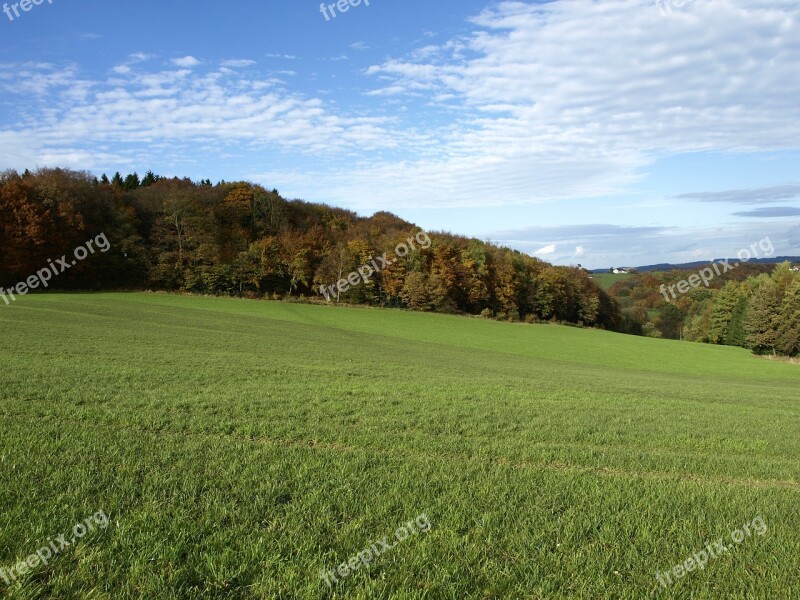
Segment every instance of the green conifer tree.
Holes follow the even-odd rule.
[[[746,317],[747,342],[756,354],[776,353],[777,335],[777,323],[779,316],[780,303],[776,283],[767,275],[760,277],[760,284],[751,298]]]
[[[800,276],[795,281],[788,289],[781,306],[777,340],[777,348],[779,352],[788,356],[795,356],[800,354]]]

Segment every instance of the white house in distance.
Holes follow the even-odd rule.
[[[630,271],[624,268],[612,268],[611,271],[614,274],[628,274],[629,272]]]

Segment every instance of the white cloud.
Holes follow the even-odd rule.
[[[222,61],[221,65],[224,67],[233,68],[242,68],[255,65],[257,63],[253,60],[245,59],[234,59]]]
[[[170,59],[172,60],[170,62],[179,67],[186,68],[192,68],[201,64],[199,60],[192,56],[184,56],[186,57]]]
[[[132,66],[145,62],[154,58],[154,55],[139,52],[129,55],[128,58],[123,63],[112,68],[112,72],[122,75],[128,75],[133,71]]]
[[[137,52],[129,56],[129,63],[139,63],[147,61],[156,57],[151,54],[141,53],[143,52]]]
[[[364,71],[363,95],[349,106],[291,91],[271,73],[236,72],[245,60],[227,61],[216,69],[191,56],[173,59],[167,69],[142,72],[151,55],[134,53],[105,80],[89,80],[75,65],[16,65],[10,70],[0,69],[0,88],[25,100],[24,107],[6,111],[0,134],[12,134],[23,156],[77,156],[78,150],[126,141],[130,155],[202,141],[260,155],[266,165],[275,156],[317,156],[321,165],[254,174],[309,197],[356,208],[454,207],[521,204],[617,194],[641,179],[645,168],[658,158],[690,151],[745,152],[797,148],[800,138],[800,79],[795,75],[800,61],[800,5],[794,0],[696,0],[664,17],[651,0],[556,0],[545,3],[503,2],[484,11],[470,23],[471,32],[435,45],[424,39],[406,56],[395,56]],[[269,59],[294,60],[293,54],[268,54]],[[577,240],[562,246],[568,250],[589,245]],[[126,154],[116,146],[105,154]],[[175,161],[195,159],[195,151]]]
[[[475,112],[444,133],[435,164],[427,158],[401,166],[402,176],[422,183],[419,195],[442,206],[474,201],[474,188],[492,182],[492,203],[503,204],[614,194],[638,179],[641,169],[660,156],[693,151],[749,152],[797,148],[800,137],[800,82],[795,69],[800,60],[798,3],[787,0],[733,0],[726,2],[699,0],[665,17],[650,0],[607,0],[591,3],[581,0],[562,0],[543,4],[506,2],[487,10],[474,20],[476,32],[433,49],[429,46],[408,60],[391,59],[366,71],[379,79],[373,94],[414,97],[418,92],[456,95],[463,109]],[[444,190],[427,186],[429,171],[450,175],[454,185]],[[378,183],[368,191],[354,181],[348,195],[359,197],[375,193]]]
[[[223,146],[241,153],[280,149],[302,155],[338,156],[356,151],[394,148],[401,143],[389,130],[392,119],[384,116],[346,117],[328,109],[322,101],[282,90],[273,78],[246,77],[227,67],[206,71],[183,68],[146,73],[123,64],[113,69],[113,75],[105,81],[88,81],[81,78],[77,68],[42,64],[26,66],[7,65],[0,69],[0,88],[26,98],[31,103],[48,107],[46,115],[34,120],[20,120],[6,113],[14,125],[0,126],[0,139],[13,140],[14,152],[0,153],[0,168],[22,168],[33,165],[90,168],[112,158],[118,165],[140,157],[148,164],[174,163],[198,158],[198,148],[184,149],[181,144],[202,142],[211,157]]]
[[[35,144],[31,144],[31,138],[23,133],[8,131],[0,131],[0,165],[24,168],[36,164],[37,153]]]
[[[558,247],[554,244],[550,244],[535,251],[534,254],[538,256],[544,256],[554,254]]]

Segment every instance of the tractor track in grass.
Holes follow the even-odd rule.
[[[723,484],[756,489],[782,489],[800,491],[800,482],[788,480],[741,478],[660,471],[641,471],[608,467],[564,463],[559,461],[520,461],[501,456],[479,456],[445,452],[441,453],[424,452],[412,449],[390,449],[348,445],[316,440],[271,438],[260,436],[192,431],[188,432],[149,427],[128,423],[110,423],[88,422],[80,419],[49,416],[34,417],[28,414],[4,414],[0,418],[12,418],[27,417],[40,423],[44,420],[55,422],[69,422],[92,428],[115,432],[122,431],[133,431],[158,437],[203,438],[242,444],[260,444],[273,447],[358,454],[372,454],[387,458],[425,459],[431,461],[448,461],[481,465],[496,465],[509,468],[539,470],[563,473],[583,473],[632,479],[678,481],[707,485]]]

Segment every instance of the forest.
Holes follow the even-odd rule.
[[[35,172],[4,172],[0,179],[0,285],[12,286],[89,239],[104,233],[112,249],[77,264],[51,283],[51,290],[153,290],[261,298],[324,301],[318,290],[396,247],[421,229],[390,213],[380,212],[365,218],[345,209],[282,198],[279,192],[246,182],[218,182],[159,177],[153,173],[95,177],[89,173],[58,169],[42,169]],[[616,302],[595,284],[585,269],[555,266],[511,249],[445,232],[428,232],[433,243],[427,248],[418,247],[367,282],[337,296],[337,302],[473,315],[504,320],[533,322],[548,321],[619,330],[623,319]]]
[[[259,298],[324,301],[318,290],[386,253],[421,230],[387,211],[364,218],[349,210],[284,198],[277,192],[252,183],[164,178],[147,171],[146,176],[116,174],[111,178],[62,169],[42,169],[35,172],[5,172],[0,177],[0,286],[12,286],[89,239],[104,234],[111,244],[111,250],[82,261],[51,283],[51,290],[153,290]],[[336,295],[336,302],[480,316],[503,320],[533,322],[548,321],[602,328],[631,334],[746,347],[758,354],[800,355],[800,274],[788,265],[748,264],[717,279],[710,287],[695,289],[671,303],[658,290],[687,276],[683,271],[641,273],[619,281],[605,293],[582,268],[555,266],[515,250],[445,232],[429,232],[432,245],[416,248],[362,284]]]
[[[755,354],[800,356],[800,271],[795,270],[788,261],[781,264],[741,264],[736,271],[724,274],[707,287],[698,287],[672,301],[666,301],[660,291],[661,287],[673,285],[687,276],[687,272],[682,270],[635,274],[610,286],[609,292],[621,308],[623,317],[622,329],[629,333],[722,345],[738,346],[751,349]]]

